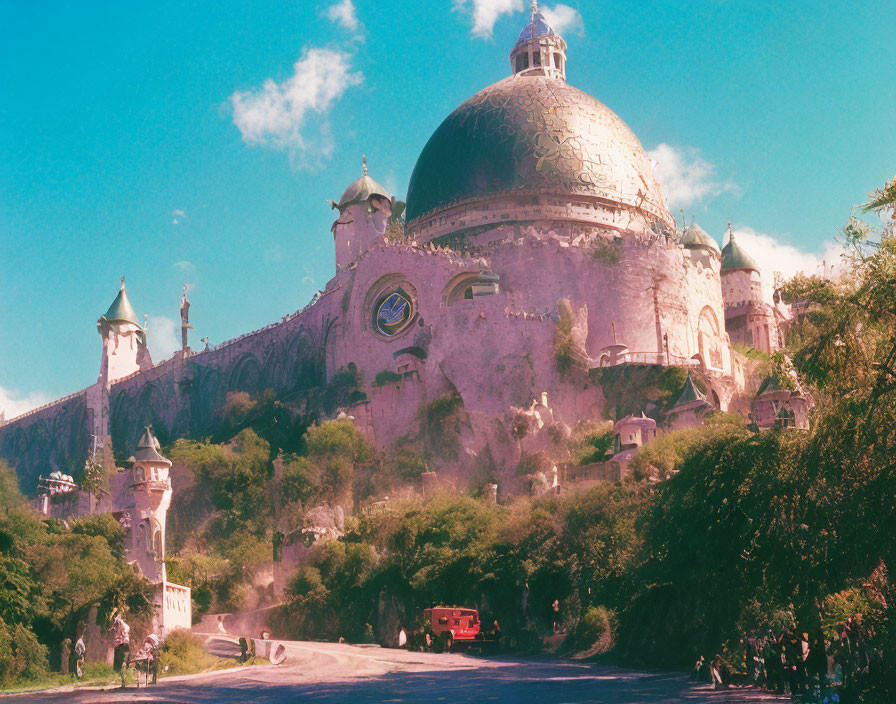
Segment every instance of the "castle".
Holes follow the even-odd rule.
[[[724,249],[698,225],[677,225],[666,206],[649,157],[629,127],[603,103],[566,83],[567,45],[536,8],[510,52],[510,76],[474,94],[446,118],[425,145],[414,168],[404,204],[368,174],[365,161],[362,175],[332,204],[337,216],[332,226],[336,274],[305,308],[271,325],[197,352],[187,345],[189,300],[182,300],[183,345],[170,359],[153,364],[146,345],[146,332],[128,298],[124,281],[116,298],[97,324],[102,343],[100,373],[95,385],[0,425],[0,455],[15,465],[23,490],[32,494],[40,476],[81,466],[90,455],[135,452],[148,426],[165,439],[208,433],[229,392],[259,393],[269,388],[294,409],[329,415],[345,410],[376,447],[387,448],[414,423],[421,408],[447,393],[459,397],[469,420],[458,465],[487,459],[497,474],[512,474],[523,454],[543,443],[546,431],[606,414],[607,401],[591,371],[624,366],[686,367],[705,389],[682,390],[682,404],[653,412],[653,434],[658,421],[676,427],[698,423],[710,409],[745,408],[745,372],[732,347],[738,343],[770,353],[778,349],[786,314],[763,300],[759,268],[729,232]],[[539,417],[521,437],[512,424],[520,413]],[[632,436],[650,435],[649,423],[631,416]],[[348,370],[353,381],[345,394],[332,385]]]

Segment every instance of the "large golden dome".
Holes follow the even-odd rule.
[[[598,100],[558,78],[522,74],[508,77],[486,88],[459,106],[438,128],[423,149],[412,174],[407,194],[407,217],[410,221],[463,202],[489,195],[543,193],[593,196],[641,211],[650,220],[660,220],[672,230],[675,224],[665,205],[650,160],[636,136],[615,113]]]

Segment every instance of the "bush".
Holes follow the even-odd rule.
[[[200,672],[213,666],[216,662],[216,658],[205,651],[202,639],[186,630],[179,629],[170,633],[163,642],[159,655],[160,670],[164,670],[167,665],[170,674],[186,674]]]
[[[374,382],[377,387],[381,387],[387,384],[401,381],[402,377],[400,374],[390,370],[382,370],[376,374]]]
[[[588,464],[602,462],[608,449],[612,446],[615,436],[613,430],[609,430],[602,433],[596,433],[589,436],[586,440],[586,447],[585,451],[579,459],[580,464]]]
[[[429,455],[436,457],[456,458],[460,447],[460,434],[462,427],[467,421],[462,397],[456,391],[437,397],[420,409],[419,414],[426,449]]]
[[[33,679],[47,673],[48,666],[48,652],[46,647],[40,643],[32,630],[19,624],[8,625],[0,619],[0,686],[6,686],[20,679]]]
[[[587,608],[581,620],[576,628],[567,638],[563,645],[563,650],[569,652],[586,651],[590,654],[605,653],[612,649],[614,642],[616,617],[615,613],[600,605]]]

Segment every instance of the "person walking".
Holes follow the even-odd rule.
[[[799,637],[792,630],[788,629],[785,633],[783,640],[784,661],[789,689],[792,697],[801,694],[800,681],[800,669],[802,661],[802,655]]]
[[[73,649],[74,657],[74,673],[79,682],[83,677],[83,666],[86,654],[86,647],[82,633],[78,638]]]
[[[783,655],[779,639],[775,637],[773,632],[770,629],[766,640],[763,655],[765,663],[766,681],[766,688],[779,694],[783,694],[784,690],[784,665],[782,659]]]
[[[128,659],[130,651],[130,627],[124,620],[119,612],[116,612],[112,622],[112,626],[114,634],[113,644],[114,648],[113,669],[120,675],[122,688],[126,687],[126,672],[128,665]]]

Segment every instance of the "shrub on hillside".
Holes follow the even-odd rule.
[[[188,674],[202,671],[211,667],[215,664],[216,658],[205,651],[201,638],[184,629],[177,629],[168,634],[161,646],[159,657],[160,671],[167,667],[170,674]]]
[[[47,669],[48,649],[40,643],[32,630],[19,624],[9,625],[0,619],[0,686],[5,686],[21,679],[32,679],[46,673]]]

